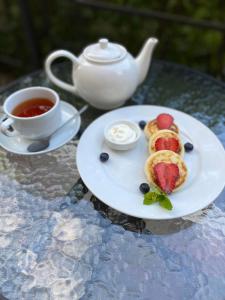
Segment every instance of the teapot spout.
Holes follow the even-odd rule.
[[[154,49],[158,42],[158,39],[154,38],[149,38],[146,42],[141,51],[135,60],[137,65],[138,70],[139,78],[138,84],[140,85],[144,80],[147,74],[148,70],[150,66],[152,55]]]

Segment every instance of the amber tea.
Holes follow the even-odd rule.
[[[51,100],[44,98],[32,98],[34,99],[29,99],[19,104],[13,109],[12,113],[14,116],[27,118],[37,116],[45,113],[51,109],[54,105],[54,104]]]

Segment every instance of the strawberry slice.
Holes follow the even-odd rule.
[[[167,186],[166,173],[166,163],[161,162],[161,163],[156,164],[154,167],[154,173],[156,177],[156,182],[163,191],[165,191],[165,190]]]
[[[163,191],[168,194],[170,194],[174,189],[176,185],[176,182],[179,177],[179,169],[177,165],[173,163],[168,163],[160,162],[154,166],[154,171],[156,179],[156,182],[162,190]]]
[[[155,143],[155,147],[156,151],[164,150],[168,150],[172,151],[178,154],[180,149],[179,142],[176,138],[158,138]]]
[[[163,129],[169,129],[173,123],[174,119],[170,114],[163,113],[163,114],[158,115],[158,117],[156,119],[157,124],[158,128],[162,130]]]

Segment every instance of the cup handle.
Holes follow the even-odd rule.
[[[63,89],[75,94],[77,94],[77,90],[75,86],[67,83],[59,79],[52,73],[51,66],[52,62],[56,59],[60,57],[65,57],[72,61],[73,65],[73,66],[77,67],[79,65],[79,61],[77,57],[72,54],[71,52],[64,50],[57,50],[49,55],[46,60],[45,63],[45,70],[50,80],[55,84]]]
[[[9,137],[11,137],[17,135],[17,133],[12,126],[14,122],[12,119],[8,118],[5,121],[5,119],[1,122],[0,127],[1,132],[5,135]]]

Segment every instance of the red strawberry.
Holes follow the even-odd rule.
[[[154,166],[154,171],[156,178],[156,182],[162,190],[163,191],[168,194],[169,194],[174,190],[176,183],[176,182],[179,177],[179,169],[177,165],[173,163],[168,163],[160,162]]]
[[[165,173],[166,175],[166,163],[161,162],[161,163],[156,164],[154,167],[154,173],[156,177],[156,182],[163,191],[166,189],[167,183]]]
[[[169,129],[173,123],[174,119],[170,114],[163,113],[163,114],[158,115],[158,117],[156,119],[158,128],[162,130],[163,129]]]
[[[169,150],[178,153],[180,149],[178,140],[175,138],[158,138],[155,143],[155,144],[156,151],[165,150]]]

